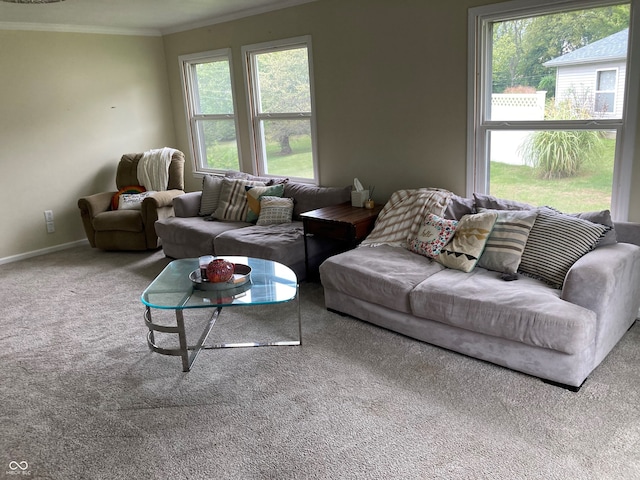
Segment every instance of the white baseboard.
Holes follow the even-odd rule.
[[[6,264],[46,254],[71,248],[85,244],[88,244],[88,239],[80,240],[79,241],[71,242],[33,251],[7,257],[0,258],[0,265]]]

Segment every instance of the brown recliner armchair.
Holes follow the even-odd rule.
[[[173,198],[184,193],[184,154],[176,150],[172,155],[169,167],[167,190],[158,191],[143,199],[140,210],[115,210],[111,208],[112,199],[117,192],[104,192],[80,198],[78,202],[85,231],[91,247],[107,250],[146,250],[160,248],[160,242],[156,234],[154,224],[156,220],[174,216]],[[142,153],[123,155],[117,167],[116,184],[118,190],[131,186],[140,185],[137,175],[138,163],[142,157]]]

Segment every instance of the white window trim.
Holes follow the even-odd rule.
[[[619,68],[614,67],[612,68],[604,68],[596,69],[595,74],[595,78],[593,111],[596,112],[597,104],[597,99],[598,93],[609,93],[613,94],[614,101],[612,106],[613,110],[612,112],[603,112],[603,115],[608,115],[615,114],[616,108],[617,98],[617,94],[619,78]],[[598,80],[600,73],[605,72],[611,72],[611,71],[615,72],[615,84],[611,90],[606,90],[598,89]]]
[[[224,173],[225,170],[205,168],[206,160],[206,152],[201,151],[202,144],[194,133],[196,120],[205,119],[233,119],[236,133],[236,142],[240,164],[242,160],[236,99],[231,48],[226,48],[211,51],[182,55],[178,57],[183,95],[183,99],[190,155],[192,160],[194,176],[201,176],[213,173]],[[196,63],[202,63],[219,59],[227,59],[229,66],[233,109],[235,113],[212,115],[195,113],[196,97],[195,93],[191,90],[193,85],[192,70],[192,65]]]
[[[297,37],[243,46],[242,53],[245,84],[247,95],[247,111],[249,115],[249,129],[251,141],[251,149],[253,174],[261,176],[270,176],[264,170],[264,162],[266,162],[266,155],[261,140],[262,136],[259,131],[260,120],[271,119],[309,118],[312,142],[313,179],[293,177],[291,179],[299,182],[319,184],[319,171],[318,166],[315,98],[312,44],[310,35]],[[305,46],[307,50],[309,74],[309,84],[311,100],[311,111],[306,115],[301,115],[297,112],[292,114],[267,114],[261,115],[257,113],[257,106],[252,100],[258,96],[257,87],[252,82],[250,69],[256,68],[250,64],[252,53],[262,52],[297,46]]]
[[[617,221],[628,220],[631,189],[631,180],[634,157],[636,127],[638,119],[638,110],[640,73],[640,0],[630,0],[630,17],[629,46],[624,97],[624,110],[622,120],[596,119],[573,121],[517,122],[483,121],[486,105],[490,103],[490,98],[480,98],[482,82],[491,82],[491,69],[484,69],[486,78],[480,78],[481,65],[488,65],[486,45],[480,45],[479,40],[485,38],[481,33],[481,29],[487,28],[487,22],[532,15],[538,12],[552,13],[574,7],[581,9],[592,7],[619,4],[619,1],[579,0],[513,0],[502,3],[472,8],[469,9],[468,24],[468,89],[467,102],[468,108],[467,123],[467,169],[466,194],[470,196],[475,192],[485,193],[488,189],[488,177],[487,166],[478,160],[486,157],[488,147],[485,132],[492,126],[498,126],[506,130],[516,130],[525,126],[535,128],[551,128],[564,129],[569,123],[572,129],[591,129],[595,126],[617,130],[619,139],[616,143],[616,163],[614,167],[614,174],[612,196],[612,218]]]

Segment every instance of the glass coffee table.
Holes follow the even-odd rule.
[[[267,346],[301,345],[302,341],[298,284],[296,274],[288,267],[275,261],[239,256],[219,256],[230,262],[250,267],[251,271],[243,284],[214,290],[208,289],[199,280],[199,258],[173,260],[164,269],[142,293],[141,300],[145,307],[144,319],[149,331],[147,335],[147,342],[150,349],[155,352],[166,355],[181,356],[184,373],[190,371],[199,353],[204,349]],[[211,345],[204,344],[223,308],[280,304],[295,301],[297,314],[297,339],[277,341],[258,341],[222,343]],[[187,309],[212,309],[211,314],[195,345],[188,345],[184,314]],[[152,318],[152,309],[175,310],[176,325],[155,324]],[[175,348],[166,348],[156,345],[155,332],[177,334],[179,347]]]

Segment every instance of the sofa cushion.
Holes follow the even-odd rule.
[[[335,290],[356,298],[406,313],[410,313],[409,293],[426,278],[443,270],[443,266],[432,260],[420,255],[413,253],[402,247],[386,245],[378,246],[363,246],[328,258],[320,267],[321,284],[326,288]]]
[[[226,231],[237,229],[251,225],[245,222],[225,221],[208,221],[200,217],[170,217],[155,222],[155,228],[158,235],[164,243],[175,245],[189,245],[189,252],[195,252],[199,255],[214,254],[214,237]]]
[[[491,270],[511,274],[516,274],[526,243],[537,216],[537,210],[510,211],[506,210],[495,210],[498,217],[484,250],[478,262],[478,266]]]
[[[426,216],[425,220],[415,236],[410,236],[407,241],[407,248],[413,252],[431,258],[437,257],[441,250],[451,240],[455,233],[458,221],[443,218],[439,216],[430,213]]]
[[[256,224],[262,226],[270,225],[292,223],[292,215],[294,206],[293,199],[289,198],[281,198],[270,196],[264,196],[261,200],[261,209],[259,217]]]
[[[497,218],[496,212],[485,212],[476,214],[466,215],[458,222],[455,233],[451,241],[447,245],[443,247],[440,253],[435,260],[447,267],[469,272],[474,268],[483,251]]]
[[[229,230],[217,236],[214,241],[216,255],[240,255],[266,259],[282,263],[286,265],[293,265],[299,262],[304,262],[305,251],[304,247],[303,228],[301,222],[266,226],[258,226],[252,225],[244,228]]]
[[[470,273],[447,269],[427,278],[410,293],[411,308],[414,315],[480,333],[570,354],[578,353],[591,345],[595,340],[596,314],[592,311],[560,299],[560,291],[550,288],[543,282],[534,278],[523,277],[516,281],[508,282],[499,279],[498,274],[478,267]]]
[[[300,214],[309,211],[328,206],[342,203],[350,201],[350,194],[351,188],[350,186],[342,188],[336,187],[322,187],[311,185],[292,182],[285,183],[284,197],[293,198],[294,202],[293,218],[297,220]]]
[[[284,184],[276,184],[278,185],[264,186],[249,186],[245,187],[247,196],[247,214],[246,221],[248,222],[255,223],[259,217],[261,209],[261,199],[265,196],[282,197],[284,190]]]
[[[199,215],[206,216],[213,214],[218,207],[223,180],[223,177],[215,175],[206,175],[203,177],[202,194],[200,204]]]
[[[119,231],[142,232],[144,228],[141,211],[139,210],[128,210],[107,211],[99,213],[93,218],[93,226],[96,231]]]
[[[543,280],[554,288],[562,288],[566,274],[573,264],[586,253],[592,250],[601,237],[608,231],[608,227],[581,219],[562,214],[547,208],[541,208],[528,238],[519,267],[519,271]]]

